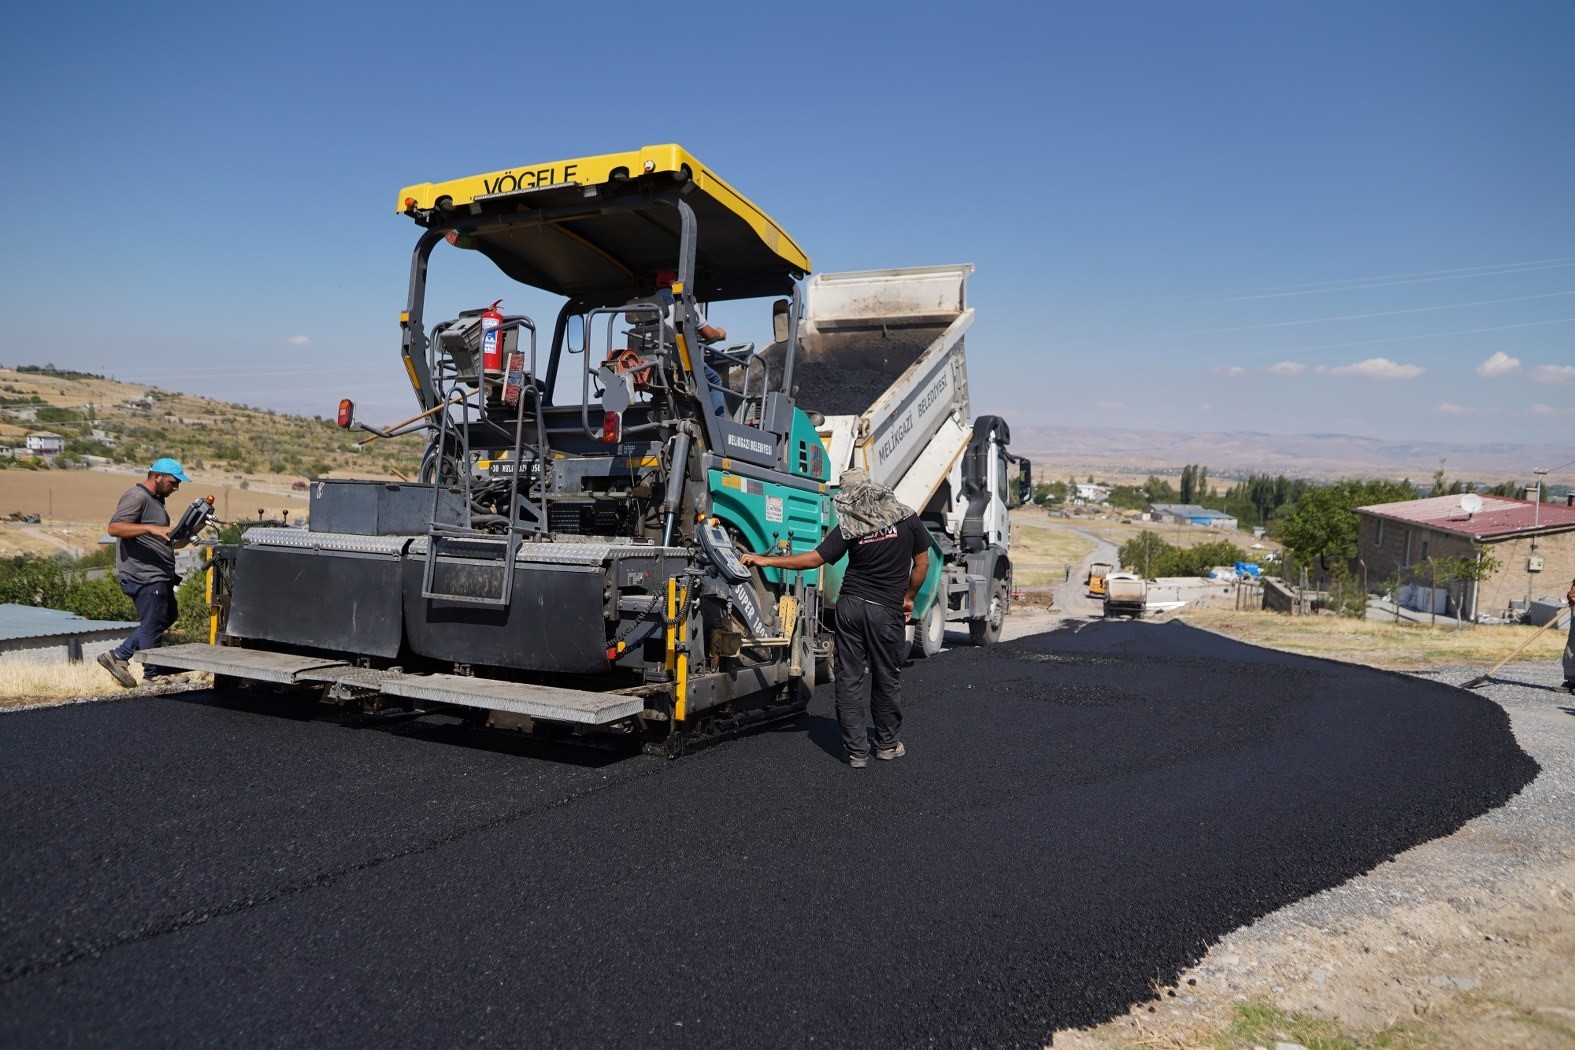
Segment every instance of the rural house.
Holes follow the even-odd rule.
[[[1102,503],[1108,500],[1111,490],[1109,486],[1097,484],[1092,482],[1077,482],[1075,486],[1075,498],[1086,503]]]
[[[49,432],[35,432],[27,435],[26,442],[28,451],[35,454],[45,456],[56,456],[64,450],[65,439],[60,435]]]
[[[1575,506],[1489,496],[1464,501],[1458,494],[1356,508],[1359,519],[1358,554],[1370,588],[1396,576],[1407,576],[1422,589],[1414,607],[1455,610],[1465,619],[1520,619],[1532,601],[1550,598],[1561,601],[1575,575]],[[1490,555],[1499,565],[1481,584],[1465,581],[1435,582],[1432,562],[1445,558],[1476,558]]]

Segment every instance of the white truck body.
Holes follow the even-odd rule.
[[[1009,507],[1017,503],[1007,464],[1020,461],[1005,450],[1009,437],[1005,422],[990,416],[971,422],[964,338],[976,316],[965,300],[972,264],[821,274],[808,281],[794,381],[798,406],[819,416],[815,423],[829,455],[831,486],[836,486],[843,471],[861,467],[918,513],[935,538],[946,564],[941,599],[920,614],[922,651],[938,650],[947,620],[967,620],[976,640],[994,641],[1010,602]]]
[[[1108,574],[1105,581],[1106,586],[1103,611],[1106,618],[1125,616],[1139,620],[1144,612],[1147,600],[1147,581],[1135,572],[1117,571]]]

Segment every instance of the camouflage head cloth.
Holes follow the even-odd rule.
[[[841,472],[839,483],[839,490],[834,499],[839,519],[839,526],[845,538],[851,540],[891,527],[911,515],[913,511],[896,499],[893,490],[870,479],[867,471],[855,468]]]

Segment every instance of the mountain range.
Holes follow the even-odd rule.
[[[1524,485],[1535,483],[1534,469],[1563,467],[1548,475],[1548,483],[1575,481],[1575,438],[1567,445],[1503,443],[1483,444],[1389,440],[1345,434],[1270,434],[1245,431],[1168,431],[1120,428],[1030,427],[1012,428],[1012,451],[1034,460],[1036,474],[1051,480],[1063,472],[1130,475],[1176,475],[1186,463],[1208,466],[1211,477],[1243,476],[1252,473],[1321,479],[1375,477],[1427,481],[1442,465],[1448,477],[1490,485],[1513,479]]]

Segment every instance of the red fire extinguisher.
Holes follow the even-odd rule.
[[[504,318],[498,308],[502,300],[493,301],[489,308],[481,314],[481,334],[482,368],[485,377],[493,379],[501,378],[504,373],[503,341],[501,328]]]

